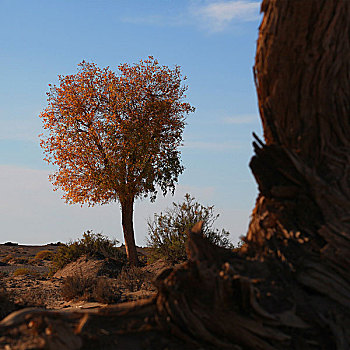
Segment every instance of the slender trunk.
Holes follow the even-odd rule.
[[[122,224],[123,230],[126,249],[126,252],[130,265],[134,266],[138,266],[138,260],[135,241],[134,235],[133,222],[133,210],[134,198],[127,198],[121,202],[122,216]]]

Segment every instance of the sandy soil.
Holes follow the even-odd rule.
[[[55,245],[34,246],[22,245],[13,246],[1,244],[0,243],[0,279],[5,286],[8,293],[17,306],[17,308],[26,307],[43,307],[49,309],[100,308],[107,304],[77,300],[64,300],[61,293],[62,287],[67,276],[79,274],[86,276],[96,277],[101,276],[108,280],[109,285],[114,286],[117,282],[116,278],[110,277],[113,266],[107,265],[111,262],[104,262],[100,260],[83,257],[78,262],[72,263],[56,273],[53,277],[48,277],[50,262],[45,260],[33,262],[33,259],[37,253],[43,250],[48,250],[54,252],[59,248]],[[154,295],[155,289],[150,281],[164,269],[168,265],[161,260],[156,263],[143,267],[141,273],[148,276],[148,282],[143,284],[138,290],[131,291],[122,287],[118,289],[122,294],[119,302],[122,302],[150,297]],[[30,271],[30,275],[24,275],[14,276],[15,270],[25,268]],[[7,262],[2,264],[1,261]]]

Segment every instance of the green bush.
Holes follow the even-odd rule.
[[[54,274],[58,270],[62,268],[72,261],[76,261],[80,256],[85,255],[100,258],[110,258],[125,262],[126,264],[126,254],[116,247],[116,243],[120,243],[116,240],[111,240],[107,237],[100,234],[95,234],[91,231],[88,231],[83,234],[83,238],[79,239],[76,241],[60,245],[56,253],[53,258],[51,267],[50,274]]]
[[[203,234],[213,243],[219,246],[232,249],[233,246],[229,239],[229,232],[223,229],[220,231],[217,229],[213,228],[213,224],[220,214],[214,214],[214,206],[210,206],[206,207],[195,201],[195,199],[186,193],[184,203],[173,203],[173,207],[160,214],[155,214],[153,221],[148,220],[148,232],[147,245],[150,249],[149,259],[152,261],[161,258],[165,259],[172,263],[177,263],[187,259],[185,248],[185,244],[187,239],[187,232],[199,221],[203,221]]]

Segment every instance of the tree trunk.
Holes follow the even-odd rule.
[[[305,268],[314,260],[336,279],[344,279],[347,303],[350,289],[348,267],[350,260],[350,227],[349,223],[350,201],[350,51],[350,1],[324,0],[286,0],[282,1],[263,1],[262,8],[265,13],[261,26],[254,69],[259,102],[259,108],[263,124],[266,146],[255,143],[256,156],[252,160],[250,165],[259,185],[260,194],[252,218],[247,238],[251,251],[258,251],[275,256],[277,251],[291,266],[301,259],[281,254],[286,249],[286,255],[300,254],[303,261],[297,279],[320,292],[319,288],[325,284],[332,284],[330,275],[325,280],[322,271],[312,271],[313,278],[317,280],[318,287],[310,281],[310,269]],[[308,245],[297,245],[292,251],[283,241],[292,237]],[[327,291],[328,296],[339,302],[344,299],[337,296],[339,290]]]
[[[259,186],[259,194],[244,245],[238,253],[214,246],[202,236],[200,223],[189,232],[188,261],[160,274],[155,282],[158,288],[157,297],[141,305],[111,307],[96,313],[85,313],[81,316],[60,314],[72,326],[61,334],[70,334],[75,343],[92,344],[92,334],[100,335],[98,341],[108,336],[121,343],[127,340],[134,341],[133,349],[153,348],[190,349],[302,349],[350,349],[350,149],[350,0],[265,0],[262,4],[264,16],[260,29],[254,70],[266,145],[258,139],[254,143],[255,154],[250,165]],[[0,340],[6,341],[38,332],[45,345],[57,339],[61,325],[56,332],[45,332],[46,327],[53,327],[56,313],[28,310],[12,316],[0,325],[3,336]],[[40,324],[41,331],[31,328],[30,324]],[[68,338],[60,335],[59,341]]]
[[[134,235],[133,222],[133,211],[134,199],[133,197],[127,198],[121,201],[122,219],[122,224],[123,230],[126,249],[126,253],[128,258],[129,264],[133,266],[138,266],[138,259],[135,241]]]

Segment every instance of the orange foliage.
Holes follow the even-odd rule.
[[[116,73],[107,68],[101,69],[92,63],[83,62],[79,65],[78,74],[59,76],[59,84],[51,86],[48,94],[48,107],[40,114],[46,133],[41,135],[41,145],[45,154],[45,160],[56,166],[58,170],[49,177],[55,187],[63,189],[65,202],[93,205],[98,203],[103,204],[116,200],[123,201],[127,198],[135,198],[149,195],[153,200],[157,193],[155,186],[159,185],[164,195],[169,188],[172,192],[179,175],[185,169],[181,166],[178,148],[181,144],[186,115],[195,109],[184,101],[186,88],[181,82],[187,78],[182,78],[178,65],[173,69],[161,65],[151,56],[135,65],[121,64]]]

